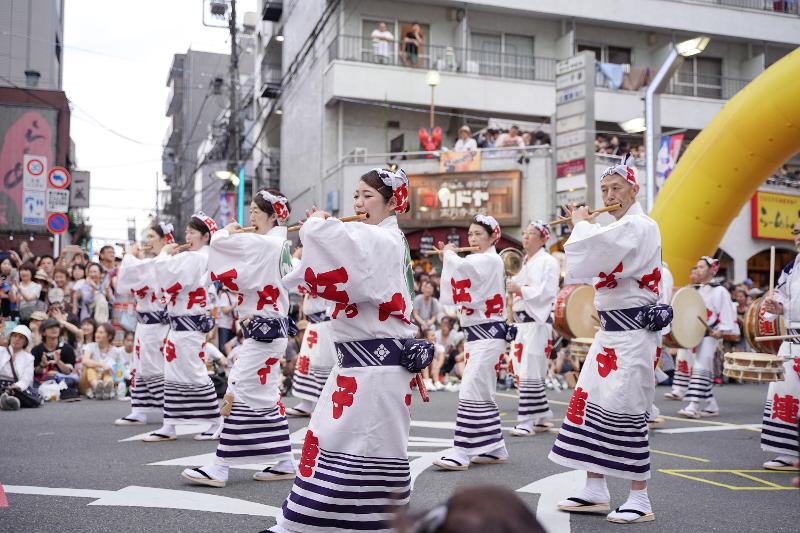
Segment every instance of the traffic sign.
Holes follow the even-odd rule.
[[[69,204],[70,194],[69,190],[55,189],[48,189],[46,192],[46,210],[50,212],[65,213],[69,210]]]
[[[22,225],[45,225],[45,193],[42,191],[35,191],[23,190],[22,201]]]
[[[50,186],[56,189],[67,189],[70,183],[70,174],[64,167],[58,166],[54,166],[48,174],[48,181]]]
[[[70,204],[72,208],[83,207],[89,207],[90,177],[90,173],[87,171],[76,171],[72,172],[70,192]]]
[[[51,213],[47,218],[47,229],[53,233],[63,233],[67,230],[68,226],[68,219],[66,214],[62,213]]]
[[[23,188],[32,191],[44,191],[47,187],[47,158],[43,156],[25,154],[23,158]]]

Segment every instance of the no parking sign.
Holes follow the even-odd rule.
[[[47,227],[50,232],[59,234],[63,233],[67,230],[68,226],[68,219],[66,214],[62,213],[51,213],[47,218]]]

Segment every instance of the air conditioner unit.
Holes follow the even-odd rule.
[[[363,147],[356,147],[350,152],[349,157],[351,163],[366,163],[367,155],[367,148]]]

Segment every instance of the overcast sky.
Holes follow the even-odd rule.
[[[169,121],[165,115],[168,90],[165,84],[173,55],[189,49],[227,53],[230,47],[227,30],[208,28],[202,24],[203,0],[174,0],[146,2],[135,0],[67,0],[65,9],[64,90],[72,104],[71,136],[76,145],[78,168],[91,171],[91,207],[88,211],[96,246],[103,244],[99,240],[122,241],[127,238],[128,218],[136,218],[137,234],[149,221],[148,215],[155,209],[156,175],[160,176],[162,144]],[[237,15],[257,8],[257,0],[238,0]],[[109,129],[135,141],[126,140],[107,130]],[[166,186],[159,180],[162,189]]]

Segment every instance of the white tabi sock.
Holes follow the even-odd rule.
[[[715,398],[713,396],[712,398],[708,400],[704,409],[704,411],[712,412],[716,412],[719,411],[719,408]]]
[[[290,473],[296,471],[295,465],[292,459],[285,459],[280,461],[270,468],[273,472]]]
[[[651,504],[648,495],[646,488],[641,490],[631,490],[628,498],[625,503],[617,507],[621,510],[628,509],[632,509],[646,513],[652,512]]]
[[[572,497],[578,499],[594,503],[608,503],[610,500],[610,495],[607,486],[605,477],[598,478],[592,477],[587,477],[586,485]],[[575,502],[568,500],[563,500],[557,505],[570,506],[574,506]]]
[[[203,471],[214,479],[226,481],[228,480],[229,467],[227,466],[214,463],[215,464],[205,465],[198,468]]]
[[[518,423],[515,427],[517,428],[526,430],[532,433],[534,428],[534,420],[525,420],[525,421]]]
[[[685,409],[687,411],[691,412],[695,412],[695,413],[699,411],[699,406],[698,402],[694,401],[691,401]]]
[[[163,435],[171,436],[176,435],[176,430],[174,425],[170,424],[164,424],[161,428],[154,432]]]
[[[302,399],[294,408],[298,410],[303,411],[308,413],[312,413],[315,407],[315,403],[305,399]]]

